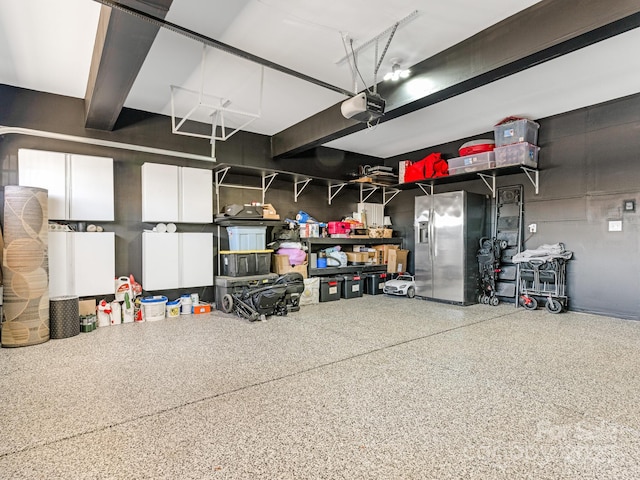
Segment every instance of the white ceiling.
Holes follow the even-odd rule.
[[[401,59],[403,66],[410,66],[538,2],[533,0],[450,0],[446,2],[439,0],[324,0],[174,0],[166,20],[279,64],[348,90],[355,89],[348,63],[338,63],[345,55],[343,35],[353,39],[356,48],[417,10],[417,14],[399,28],[381,65],[378,81],[390,67],[393,59]],[[327,146],[385,158],[492,130],[492,125],[508,115],[521,115],[536,119],[640,91],[640,56],[629,54],[640,42],[640,31],[630,31],[454,98],[331,142]],[[339,93],[270,69],[265,69],[263,102],[259,104],[260,66],[211,48],[206,48],[203,74],[201,45],[176,33],[161,29],[126,101],[125,107],[171,115],[171,85],[230,100],[229,107],[262,114],[246,130],[271,136],[346,98]],[[90,0],[0,0],[0,83],[80,98],[84,97],[101,4]],[[373,84],[374,50],[372,45],[358,53],[358,65],[367,85]],[[198,96],[181,90],[176,97],[176,115],[181,116],[198,105]],[[209,122],[210,108],[198,107],[192,118]],[[383,50],[387,37],[381,37],[379,49]],[[417,85],[422,91],[429,86]]]

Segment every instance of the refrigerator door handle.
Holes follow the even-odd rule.
[[[434,219],[435,215],[433,205],[432,206],[429,213],[430,219],[429,225],[431,242],[429,246],[430,248],[430,252],[431,258],[435,258],[437,255],[437,249],[435,232]]]

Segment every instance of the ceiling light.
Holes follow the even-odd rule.
[[[398,63],[394,63],[392,66],[392,70],[384,76],[384,80],[387,81],[391,80],[393,81],[397,81],[400,79],[405,79],[409,77],[410,73],[410,69],[402,69]]]

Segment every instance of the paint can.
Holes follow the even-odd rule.
[[[181,303],[181,314],[183,315],[187,315],[192,313],[192,302],[191,295],[189,294],[183,294],[185,295],[181,295],[180,299]]]

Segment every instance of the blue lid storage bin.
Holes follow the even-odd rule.
[[[227,227],[229,243],[229,250],[241,251],[244,250],[266,250],[266,226],[234,226],[232,227]]]

